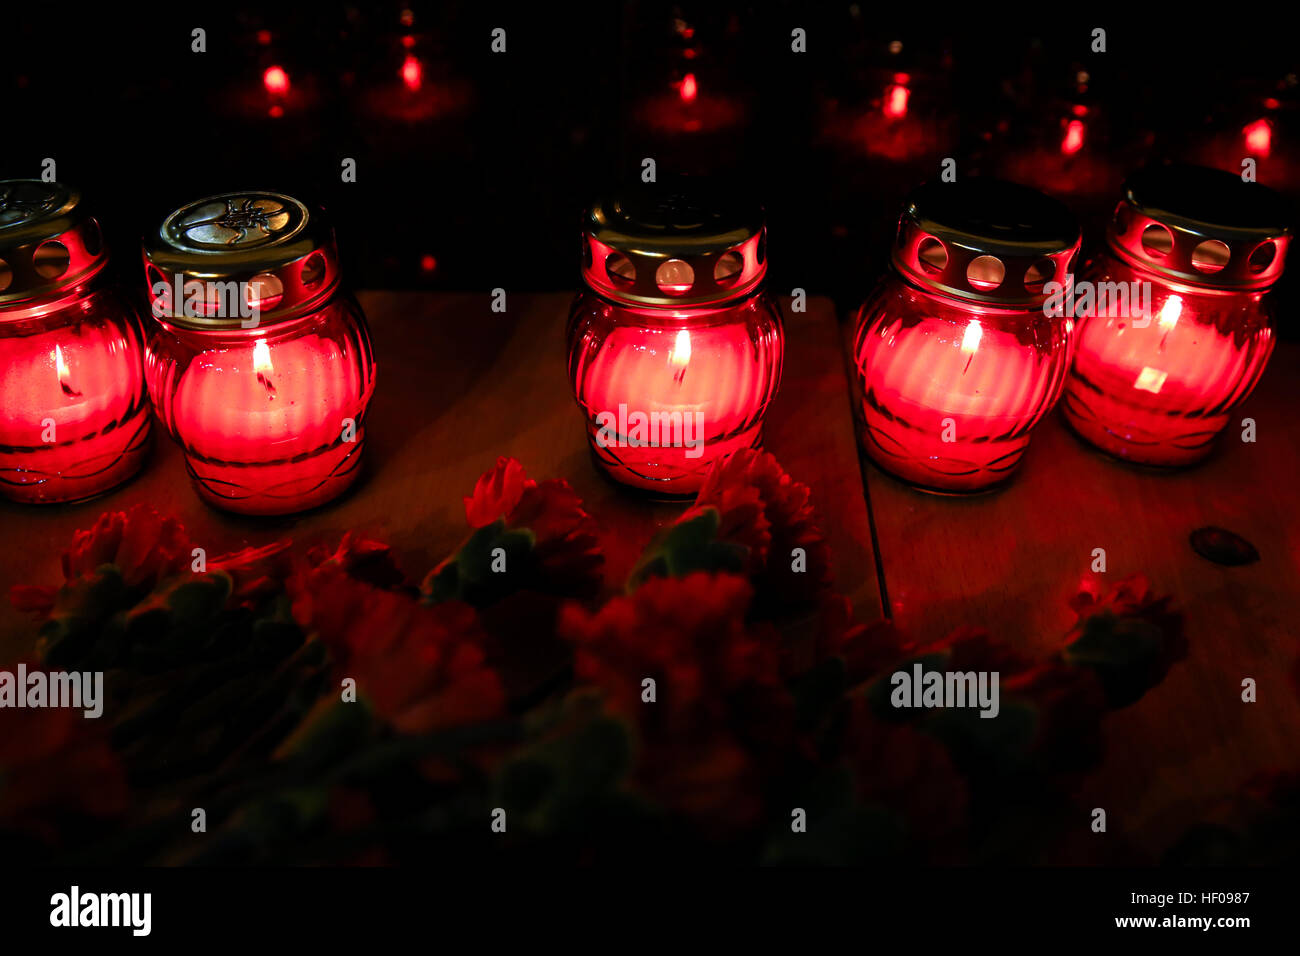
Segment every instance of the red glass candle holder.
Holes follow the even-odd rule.
[[[1261,376],[1274,345],[1273,318],[1268,290],[1282,273],[1291,235],[1277,193],[1224,171],[1188,166],[1151,167],[1130,177],[1108,230],[1108,250],[1088,266],[1085,276],[1095,289],[1127,289],[1127,297],[1100,303],[1078,318],[1075,353],[1062,407],[1066,420],[1076,433],[1101,450],[1125,460],[1157,466],[1189,465],[1208,454],[1217,435],[1227,426],[1231,409],[1247,397]]]
[[[198,494],[211,505],[246,514],[286,514],[321,505],[345,491],[358,476],[365,436],[365,412],[374,388],[376,369],[364,316],[355,301],[339,292],[339,268],[333,232],[321,213],[288,196],[261,192],[228,194],[200,200],[173,212],[145,245],[145,263],[154,319],[147,358],[148,387],[161,422],[182,448]]]
[[[1031,189],[994,180],[971,179],[952,183],[933,182],[915,189],[905,205],[892,255],[893,270],[859,311],[854,350],[862,401],[861,439],[866,452],[882,469],[922,490],[944,493],[968,493],[986,490],[1008,479],[1022,457],[1033,429],[1058,399],[1069,362],[1070,319],[1047,314],[1048,282],[1063,282],[1081,241],[1077,222],[1065,206]]]
[[[583,239],[583,276],[588,287],[574,302],[567,330],[569,378],[577,401],[586,416],[590,446],[600,467],[622,484],[666,496],[693,495],[713,462],[737,450],[760,446],[765,412],[779,385],[784,337],[779,305],[763,288],[766,266],[762,212],[721,199],[703,199],[704,187],[677,185],[643,189],[599,201],[587,213]]]
[[[79,191],[54,183],[17,180],[0,182],[0,493],[19,502],[67,502],[91,497],[121,484],[137,472],[147,454],[151,425],[143,372],[143,337],[139,319],[122,297],[102,282],[109,259],[97,223],[86,214]]]

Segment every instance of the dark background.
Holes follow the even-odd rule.
[[[1,176],[38,177],[43,157],[56,158],[58,178],[83,188],[103,222],[124,280],[139,282],[138,238],[172,208],[200,196],[235,188],[272,188],[324,203],[335,218],[349,284],[370,288],[564,289],[578,284],[576,231],[581,209],[603,183],[636,174],[647,155],[665,172],[710,172],[736,179],[768,207],[772,287],[833,295],[843,308],[861,299],[882,267],[899,205],[907,187],[937,173],[940,157],[955,157],[959,174],[990,173],[1033,182],[1060,195],[1078,211],[1094,249],[1125,172],[1154,158],[1202,159],[1240,171],[1245,124],[1267,117],[1274,125],[1270,156],[1260,161],[1259,180],[1291,193],[1296,185],[1299,54],[1291,30],[1257,10],[1219,19],[1077,9],[1020,11],[985,4],[978,19],[919,5],[834,4],[676,4],[644,2],[509,7],[485,2],[326,4],[74,9],[45,3],[4,21]],[[881,97],[897,72],[907,73],[910,96],[906,127],[881,123]],[[1069,164],[1061,156],[1062,133],[1080,105],[1085,109],[1085,145]],[[263,88],[262,72],[274,63],[289,72],[291,93],[277,100]],[[409,52],[423,65],[421,91],[405,91],[398,74]],[[686,110],[675,86],[688,71],[698,77],[699,101]],[[1090,53],[1091,29],[1107,29],[1107,53]],[[507,53],[490,52],[490,30],[507,29]],[[806,29],[808,53],[790,52],[790,30]],[[340,182],[342,158],[357,159],[358,182]],[[207,53],[190,52],[192,28],[207,30]],[[701,129],[673,128],[694,116]]]

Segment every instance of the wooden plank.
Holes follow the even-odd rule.
[[[0,604],[0,650],[8,658],[31,649],[31,625],[7,604],[8,588],[14,584],[59,581],[58,557],[76,529],[90,526],[103,510],[124,510],[141,501],[178,517],[210,555],[290,537],[301,543],[334,542],[351,528],[393,544],[407,573],[419,577],[459,544],[466,532],[462,499],[500,454],[518,457],[533,478],[567,477],[601,525],[610,588],[619,588],[654,530],[673,521],[685,506],[648,502],[601,478],[588,456],[584,424],[568,390],[563,334],[570,294],[511,295],[507,314],[492,314],[488,295],[373,292],[360,296],[370,322],[380,372],[369,421],[366,473],[346,497],[309,514],[276,520],[231,516],[204,506],[193,493],[178,448],[161,433],[143,473],[125,487],[94,501],[69,506],[27,507],[0,501]],[[840,585],[868,620],[879,615],[874,565],[833,309],[830,301],[813,299],[806,314],[789,315],[784,383],[769,416],[766,444],[794,477],[810,485],[828,531]]]
[[[1155,854],[1222,797],[1235,793],[1253,773],[1268,767],[1295,768],[1300,705],[1288,679],[1297,657],[1296,622],[1300,608],[1300,501],[1294,491],[1300,471],[1300,422],[1293,410],[1293,386],[1300,372],[1300,345],[1280,346],[1262,382],[1234,420],[1253,416],[1258,426],[1257,444],[1241,443],[1239,428],[1230,429],[1211,460],[1187,471],[1165,472],[1126,465],[1098,453],[1070,435],[1056,412],[1038,429],[1014,483],[1000,493],[964,499],[919,494],[870,465],[865,471],[891,609],[898,624],[920,637],[935,638],[962,624],[979,625],[1032,651],[1053,648],[1073,619],[1066,603],[1089,573],[1094,547],[1107,550],[1106,584],[1138,571],[1148,576],[1157,592],[1171,594],[1185,615],[1190,655],[1141,703],[1110,715],[1105,724],[1107,764],[1087,780],[1077,799],[1088,807],[1108,807],[1112,825],[1137,847]],[[1188,533],[1207,524],[1224,527],[1249,539],[1262,554],[1258,564],[1233,568],[1213,564],[1189,549]],[[1259,703],[1242,704],[1240,683],[1251,676],[1260,684]]]

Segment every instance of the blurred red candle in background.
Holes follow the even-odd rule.
[[[763,289],[766,266],[762,210],[744,208],[720,195],[710,195],[708,185],[686,186],[679,182],[603,199],[588,211],[583,239],[583,274],[588,287],[575,301],[568,326],[569,374],[575,396],[586,417],[591,448],[600,466],[618,482],[670,496],[695,494],[712,462],[739,449],[760,446],[764,414],[779,385],[784,341],[779,306]]]
[[[1031,189],[994,180],[968,179],[953,183],[931,182],[914,190],[906,203],[893,252],[893,270],[860,310],[853,351],[862,395],[863,446],[882,469],[923,490],[951,493],[981,492],[1008,479],[1027,447],[1032,430],[1058,399],[1069,362],[1070,319],[1048,315],[1044,307],[1052,282],[1063,282],[1080,242],[1078,223],[1063,205]]]
[[[120,484],[137,472],[147,452],[151,421],[143,376],[143,336],[138,318],[122,298],[101,282],[108,259],[97,223],[85,213],[79,192],[56,183],[17,180],[0,182],[0,492],[21,502],[66,502],[93,496]]]
[[[263,83],[268,93],[278,96],[283,96],[288,93],[290,85],[289,77],[285,70],[276,64],[264,70]]]
[[[1079,316],[1076,351],[1062,406],[1067,421],[1080,436],[1112,455],[1140,463],[1171,466],[1190,464],[1209,454],[1214,438],[1227,426],[1231,409],[1247,397],[1261,376],[1274,345],[1273,318],[1268,291],[1281,275],[1291,235],[1278,194],[1229,172],[1194,166],[1156,166],[1130,176],[1108,230],[1108,248],[1086,271],[1091,283],[1121,283],[1148,292],[1122,307]]]
[[[155,321],[149,344],[148,384],[161,420],[182,447],[198,493],[205,501],[228,510],[252,514],[285,514],[324,504],[345,490],[357,477],[364,440],[364,414],[374,386],[375,367],[364,317],[355,302],[339,292],[339,269],[332,231],[322,216],[291,197],[270,193],[236,193],[203,199],[174,212],[146,244],[145,257]]]

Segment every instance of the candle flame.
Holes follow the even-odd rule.
[[[269,348],[265,340],[260,339],[255,343],[254,350],[254,367],[257,372],[262,373],[270,373],[274,371],[274,367],[272,363]]]
[[[689,332],[684,329],[677,332],[675,343],[670,355],[670,362],[675,368],[674,380],[678,385],[683,381],[687,366],[690,361],[692,349]]]
[[[671,353],[671,359],[674,364],[679,366],[683,366],[689,363],[692,350],[690,337],[688,330],[680,330],[677,334],[674,346]]]
[[[901,119],[906,116],[907,112],[910,93],[907,87],[900,78],[906,75],[900,74],[894,78],[900,81],[889,86],[886,91],[883,108],[885,116],[891,119]]]
[[[969,356],[963,370],[963,375],[968,370],[982,338],[982,328],[979,320],[972,319],[967,325],[963,335],[961,351]]]
[[[697,97],[698,91],[698,83],[693,73],[687,73],[680,84],[680,94],[681,100],[685,103],[693,103]]]
[[[260,339],[255,343],[253,355],[254,370],[256,374],[257,381],[265,388],[270,396],[274,397],[275,389],[270,377],[274,370],[268,345],[265,340]]]
[[[56,344],[54,354],[57,376],[61,390],[68,397],[81,397],[82,393],[71,386],[71,376],[60,346]]]
[[[273,65],[266,70],[263,75],[264,86],[269,95],[282,96],[288,93],[290,85],[289,76],[283,68],[277,65]]]
[[[1177,324],[1181,315],[1182,300],[1179,295],[1171,295],[1163,305],[1158,320],[1161,329],[1170,330]]]
[[[1159,327],[1164,333],[1157,349],[1163,353],[1166,347],[1168,336],[1178,322],[1181,314],[1182,300],[1179,295],[1170,295],[1162,307],[1158,320]],[[1164,378],[1163,372],[1155,389],[1146,389],[1157,393],[1163,382]],[[1138,387],[1142,387],[1139,383]]]
[[[1267,119],[1259,119],[1247,125],[1243,130],[1247,151],[1253,155],[1264,158],[1268,157],[1271,151],[1272,125]]]
[[[407,89],[413,92],[418,92],[422,85],[423,73],[421,61],[415,55],[407,55],[403,62],[401,69],[401,78]]]
[[[1072,119],[1067,125],[1065,135],[1061,144],[1061,152],[1067,156],[1076,154],[1083,148],[1085,136],[1085,123],[1080,119]]]

